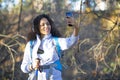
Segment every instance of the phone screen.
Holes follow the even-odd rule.
[[[73,15],[73,13],[71,12],[66,12],[66,17],[72,17]]]

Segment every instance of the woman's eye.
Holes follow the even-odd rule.
[[[47,23],[44,23],[39,26],[45,26],[45,25],[49,26],[51,24]]]

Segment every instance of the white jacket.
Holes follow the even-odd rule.
[[[28,42],[25,48],[23,60],[21,65],[21,69],[24,73],[28,73],[30,72],[29,67],[29,65],[36,59],[34,58],[38,58],[42,61],[40,61],[40,65],[49,65],[53,63],[57,60],[59,59],[58,55],[56,51],[56,45],[54,40],[52,36],[51,35],[50,33],[49,35],[46,35],[41,41],[40,39],[38,35],[37,34],[37,39],[34,43],[34,46],[32,52],[32,60],[31,57],[30,48],[31,50],[30,46],[30,42]],[[75,44],[78,39],[79,38],[72,35],[71,37],[65,38],[58,38],[58,42],[61,49],[61,50],[65,50],[68,49]],[[51,79],[49,80],[62,80],[61,76],[61,72],[60,71],[53,68],[51,76]],[[43,70],[41,74],[40,72],[37,74],[42,76],[42,79],[40,80],[47,80],[46,77],[49,71],[50,70],[45,69],[47,70]],[[37,54],[37,52],[39,48],[43,50],[45,52],[42,54]]]

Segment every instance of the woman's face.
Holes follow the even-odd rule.
[[[42,36],[44,36],[50,33],[51,29],[51,26],[49,22],[46,18],[42,18],[40,21],[40,23],[39,30]]]

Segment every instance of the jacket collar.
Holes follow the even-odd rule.
[[[52,35],[50,34],[46,35],[45,35],[42,40],[48,39],[52,37]]]

